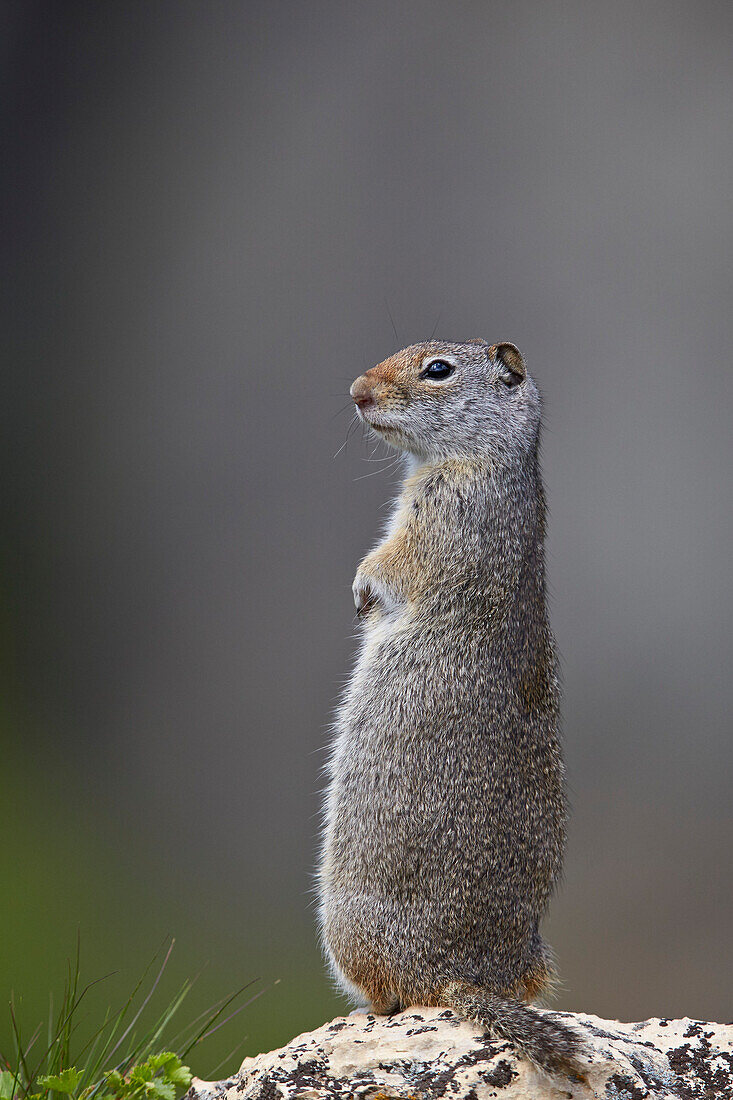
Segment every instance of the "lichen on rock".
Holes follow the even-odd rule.
[[[663,1100],[733,1100],[733,1026],[683,1020],[652,1019],[639,1023],[624,1024],[584,1014],[556,1014],[583,1034],[587,1043],[587,1082],[549,1078],[516,1054],[508,1042],[482,1035],[475,1026],[457,1019],[451,1012],[438,1008],[414,1008],[391,1017],[356,1015],[337,1019],[275,1051],[245,1059],[240,1071],[228,1080],[209,1083],[195,1079],[186,1100],[396,1100],[529,1100]]]

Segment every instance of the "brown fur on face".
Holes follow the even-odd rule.
[[[460,344],[432,341],[407,347],[359,376],[352,385],[351,392],[364,422],[391,445],[423,459],[484,457],[505,461],[535,437],[539,421],[539,395],[527,372],[521,355],[514,345],[503,343],[490,346],[484,340],[472,340]],[[452,367],[452,374],[443,378],[427,377],[424,369],[437,359]]]
[[[377,407],[386,409],[405,408],[413,397],[413,393],[409,381],[419,368],[417,353],[406,357],[404,353],[399,353],[367,371],[354,382],[351,388],[352,397],[363,396],[370,397]]]

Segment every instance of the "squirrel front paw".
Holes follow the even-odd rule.
[[[373,610],[377,607],[378,602],[378,598],[367,578],[358,574],[354,581],[352,588],[356,613],[359,618],[364,618]]]
[[[352,587],[357,615],[359,619],[363,619],[375,612],[389,614],[402,606],[405,599],[389,584],[381,568],[372,566],[370,562],[370,567],[368,572],[360,567],[357,573]]]

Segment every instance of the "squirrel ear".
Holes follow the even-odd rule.
[[[489,358],[499,366],[503,381],[511,387],[519,384],[526,379],[527,373],[523,357],[516,346],[507,342],[492,345],[488,350]]]

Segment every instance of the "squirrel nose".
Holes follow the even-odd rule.
[[[366,377],[363,375],[355,380],[350,389],[350,394],[356,405],[361,408],[374,404],[374,396],[371,384]]]

